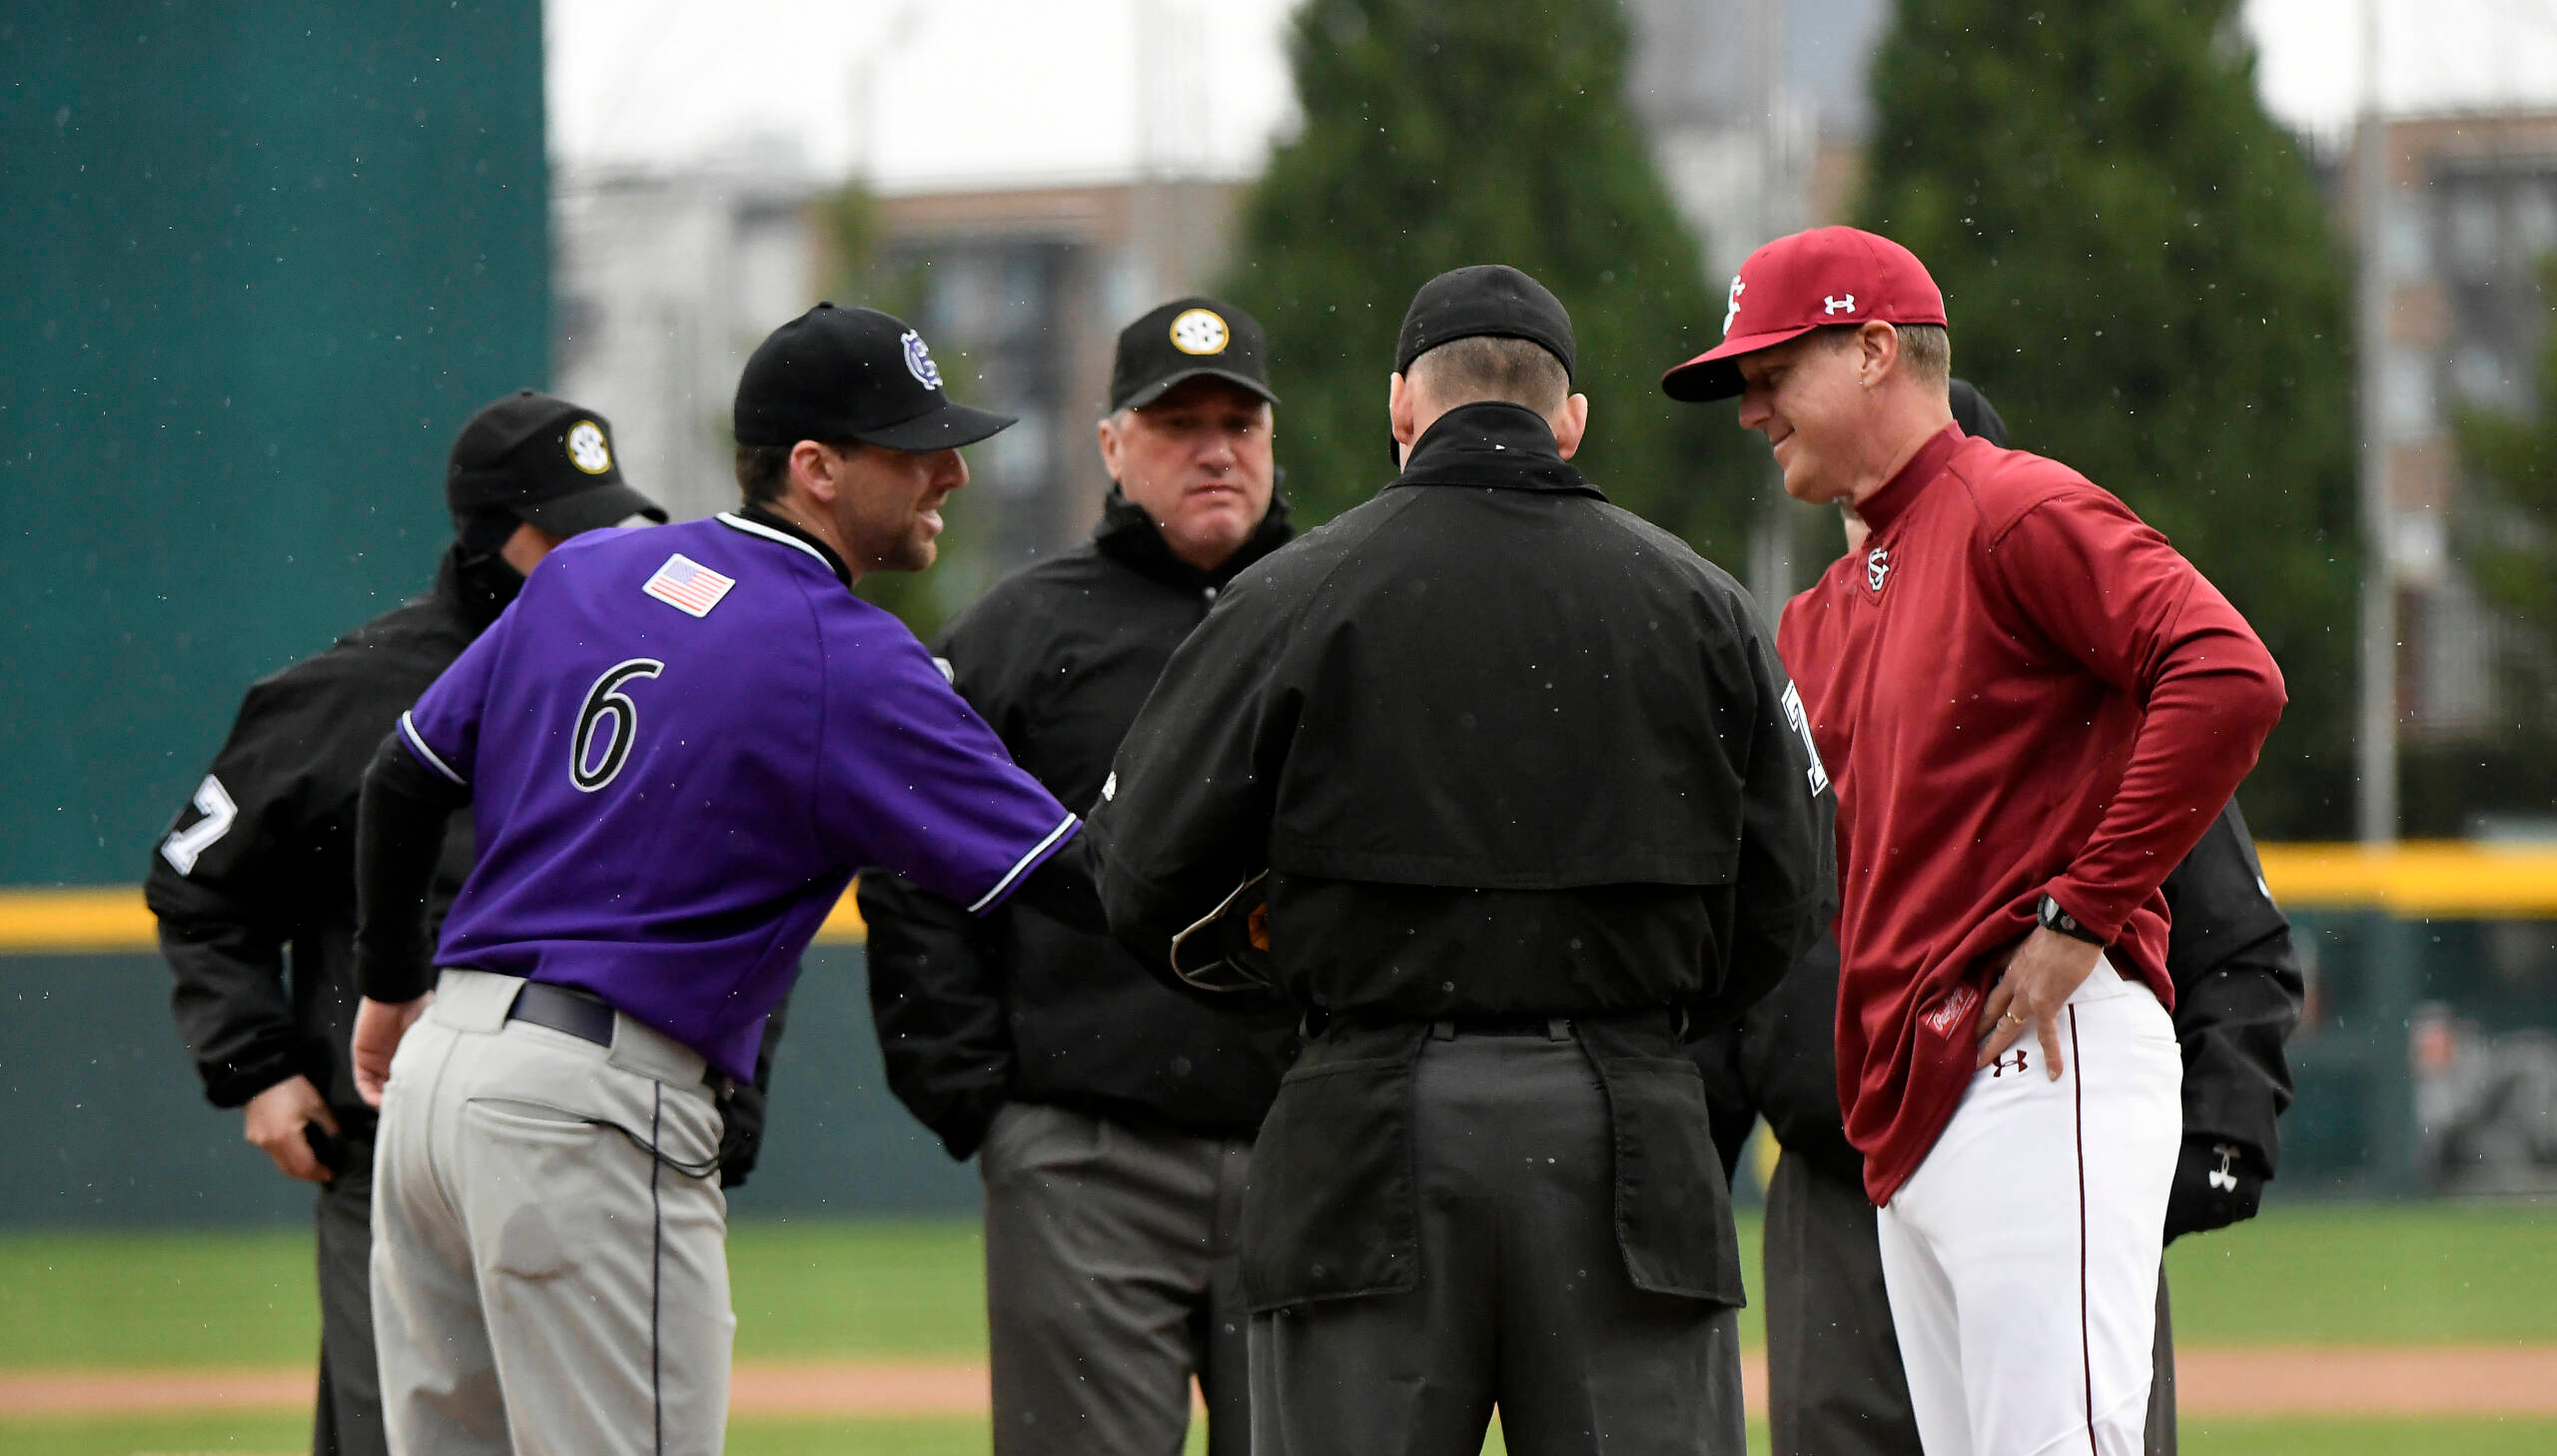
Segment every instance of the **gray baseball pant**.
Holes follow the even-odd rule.
[[[393,1456],[709,1456],[723,1445],[734,1324],[724,1253],[724,1201],[715,1176],[720,1120],[699,1055],[620,1015],[610,1050],[541,1026],[504,1020],[520,980],[447,968],[431,1006],[406,1037],[394,1062],[378,1137],[374,1207],[373,1302],[385,1414]],[[709,1177],[686,1176],[669,1161],[711,1169]]]
[[[1251,1143],[1151,1128],[1047,1103],[1009,1103],[998,1111],[981,1152],[996,1456],[1176,1456],[1183,1448],[1191,1415],[1190,1381],[1197,1376],[1207,1407],[1210,1456],[1245,1456],[1249,1448],[1247,1329],[1235,1240]]]
[[[385,1443],[370,1301],[371,1169],[369,1164],[345,1170],[320,1190],[317,1202],[317,1283],[322,1314],[322,1345],[313,1442],[314,1456],[384,1456]]]

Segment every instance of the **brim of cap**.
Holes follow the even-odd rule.
[[[1200,366],[1178,371],[1140,387],[1111,405],[1114,411],[1125,408],[1142,408],[1154,402],[1178,384],[1203,376],[1218,378],[1248,390],[1274,405],[1280,401],[1267,383],[1234,370],[1210,366]]]
[[[1820,325],[1810,324],[1727,339],[1721,345],[1664,372],[1661,381],[1662,389],[1673,399],[1690,402],[1710,401],[1735,396],[1744,390],[1743,380],[1734,361],[1740,357],[1780,345],[1816,330]]]
[[[663,524],[668,518],[667,511],[625,483],[614,479],[575,493],[538,502],[515,503],[510,507],[519,517],[556,536],[566,537],[616,524],[635,515]]]
[[[920,451],[963,446],[984,440],[1017,422],[1017,417],[951,402],[894,424],[852,431],[850,436],[863,442],[898,450]]]

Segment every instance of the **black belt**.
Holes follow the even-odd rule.
[[[561,1032],[607,1050],[612,1044],[616,1010],[592,993],[576,987],[526,981],[519,989],[504,1019],[509,1022],[520,1021]],[[723,1095],[733,1089],[733,1079],[706,1063],[703,1084]]]
[[[574,987],[526,981],[519,989],[506,1014],[505,1021],[521,1021],[563,1033],[600,1047],[611,1047],[616,1011],[591,993]]]

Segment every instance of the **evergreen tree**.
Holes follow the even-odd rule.
[[[1370,497],[1392,475],[1385,398],[1398,325],[1414,290],[1441,270],[1481,263],[1507,263],[1540,280],[1572,313],[1578,354],[1575,386],[1592,398],[1589,438],[1576,463],[1614,500],[1681,534],[1729,569],[1740,570],[1748,506],[1763,471],[1727,411],[1673,404],[1657,388],[1659,372],[1719,339],[1721,290],[1705,286],[1698,247],[1675,214],[1623,95],[1627,26],[1614,0],[1312,0],[1296,15],[1289,53],[1305,122],[1300,136],[1278,148],[1247,209],[1229,294],[1268,328],[1288,496],[1302,521],[1319,521]]]
[[[2350,833],[2357,537],[2347,268],[2298,145],[2261,110],[2234,0],[2077,0],[2032,7],[1996,0],[1904,0],[1870,72],[1877,115],[1860,222],[1913,248],[1946,293],[1958,374],[1978,382],[2010,422],[2017,445],[2061,459],[2120,496],[2160,529],[2246,614],[2283,666],[2292,702],[2243,795],[2250,816],[2267,836],[2341,836]]]

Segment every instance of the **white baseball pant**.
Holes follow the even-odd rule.
[[[2045,1453],[2139,1456],[2146,1413],[2164,1210],[2180,1141],[2180,1056],[2169,1016],[2143,984],[2117,975],[2109,959],[2071,997],[2058,1018],[2065,1076],[2053,1081],[2031,1028],[1994,1067],[1977,1072],[1927,1159],[1878,1214],[1883,1269],[1921,1438],[1927,1456],[2041,1456]]]

